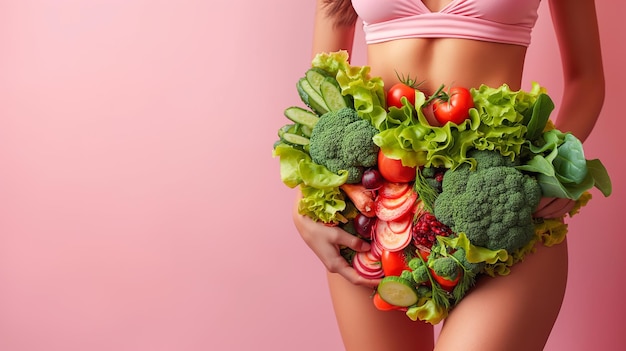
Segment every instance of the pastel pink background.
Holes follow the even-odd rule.
[[[279,181],[278,160],[271,158],[271,146],[284,119],[283,108],[299,103],[294,84],[309,64],[313,1],[268,0],[264,1],[46,0],[0,0],[0,351],[114,351],[283,350],[342,350],[326,290],[323,268],[295,232],[290,216],[293,193]],[[615,191],[612,198],[597,196],[583,214],[571,221],[570,250],[572,259],[567,297],[547,350],[617,350],[625,344],[626,308],[623,300],[626,239],[622,231],[625,194],[622,159],[625,124],[623,113],[626,56],[619,46],[623,44],[625,2],[598,1],[607,77],[608,94],[602,116],[586,144],[587,158],[601,157],[613,177]],[[558,101],[562,87],[556,46],[545,2],[529,56],[525,85],[538,79]],[[354,64],[364,64],[363,45],[356,45]]]

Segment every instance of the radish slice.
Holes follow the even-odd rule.
[[[389,225],[389,222],[379,220],[376,224],[374,235],[376,243],[383,249],[390,251],[398,251],[403,249],[409,245],[412,239],[412,235],[411,226],[407,226],[407,229],[405,231],[397,233],[392,231]]]
[[[382,256],[382,249],[379,244],[378,244],[374,241],[372,241],[370,247],[370,251],[374,257],[378,260],[380,260]]]
[[[379,260],[374,260],[373,255],[369,252],[359,252],[354,255],[353,261],[353,268],[362,276],[366,278],[371,279],[381,278],[384,274],[381,264]]]
[[[404,203],[412,198],[415,193],[413,190],[408,190],[402,195],[398,197],[394,198],[378,197],[376,200],[379,205],[384,207],[388,209],[394,209],[399,207],[403,205]]]
[[[413,218],[412,213],[408,213],[403,216],[399,218],[389,222],[388,223],[390,230],[394,232],[395,233],[400,233],[405,232],[412,223]]]
[[[412,210],[418,197],[417,193],[411,190],[409,193],[411,195],[407,197],[401,205],[394,208],[390,208],[386,207],[384,201],[376,201],[376,216],[380,219],[386,221],[392,221],[404,216]]]
[[[411,185],[408,183],[401,183],[385,182],[381,188],[378,191],[379,196],[390,199],[401,197],[403,195],[410,189],[411,189]]]

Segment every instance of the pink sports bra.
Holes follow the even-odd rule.
[[[352,0],[352,4],[362,21],[366,43],[377,43],[396,39],[409,38],[461,38],[529,46],[531,39],[531,33],[538,16],[537,12],[541,0],[452,0],[443,8],[439,11],[430,11],[421,0]]]

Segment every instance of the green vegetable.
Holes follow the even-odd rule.
[[[299,213],[326,223],[336,223],[345,222],[346,218],[341,212],[347,208],[344,194],[340,191],[339,186],[345,183],[348,176],[347,172],[333,173],[324,167],[313,162],[308,154],[298,148],[280,141],[274,146],[273,155],[280,158],[280,175],[284,184],[291,188],[300,185],[303,196],[298,205]]]
[[[451,257],[444,256],[433,259],[428,262],[430,267],[436,274],[449,280],[454,280],[458,276],[460,267],[458,263],[455,259]]]
[[[467,257],[465,249],[461,247],[457,247],[452,254],[452,256],[463,269],[465,273],[465,276],[470,275],[475,275],[479,273],[482,269],[484,265],[484,262],[474,263],[476,262],[470,262]]]
[[[297,124],[308,127],[312,130],[319,119],[318,115],[313,112],[297,106],[293,106],[285,109],[284,114],[287,118]]]
[[[346,203],[343,195],[338,188],[334,188],[320,189],[304,185],[300,187],[303,197],[298,204],[298,212],[311,218],[326,223],[337,223],[346,222],[347,220],[341,213],[346,207]]]
[[[407,317],[414,321],[421,320],[429,323],[435,325],[439,323],[448,316],[448,307],[443,305],[437,304],[433,299],[426,299],[423,304],[409,307],[406,313]]]
[[[320,69],[326,72],[331,76],[335,77],[341,89],[342,95],[353,98],[352,106],[362,118],[368,121],[376,127],[386,119],[386,109],[384,83],[380,77],[370,77],[370,66],[350,66],[349,59],[347,51],[342,50],[330,53],[321,53],[315,56],[312,62],[313,69]]]
[[[422,264],[418,266],[412,271],[412,276],[413,280],[416,284],[420,284],[425,283],[430,281],[430,278],[427,266],[423,264]],[[413,259],[421,262],[421,259],[417,258]]]
[[[332,111],[321,116],[319,122],[315,125],[310,138],[309,152],[313,162],[324,166],[332,172],[348,171],[347,183],[359,183],[365,169],[376,165],[379,148],[372,140],[377,131],[369,122],[359,117],[355,110],[350,108],[345,108],[338,111]]]
[[[351,99],[348,97],[343,95],[340,87],[336,79],[331,77],[326,77],[321,83],[319,89],[322,96],[325,102],[328,107],[329,111],[336,111],[348,107],[352,108],[353,105]]]
[[[435,202],[435,216],[443,223],[447,225],[456,233],[464,232],[472,244],[494,250],[503,249],[510,253],[522,247],[531,240],[534,234],[534,224],[531,216],[538,204],[541,197],[541,189],[536,180],[511,166],[510,161],[496,151],[474,150],[468,154],[476,160],[476,169],[471,171],[471,166],[464,165],[452,170],[448,170],[443,177],[442,190]]]
[[[529,143],[527,147],[532,156],[526,163],[517,167],[520,170],[534,173],[543,192],[544,196],[577,199],[585,192],[595,187],[601,191],[604,196],[609,196],[612,192],[612,184],[606,169],[599,159],[587,160],[584,154],[582,142],[570,133],[564,133],[556,129],[552,129],[545,132],[533,143]]]
[[[304,77],[297,82],[297,89],[300,97],[302,101],[318,115],[321,115],[328,112],[329,108],[323,98],[320,92],[312,86],[310,82]]]
[[[410,281],[396,276],[388,276],[383,278],[378,285],[377,290],[383,300],[396,306],[405,307],[415,304],[419,298],[416,290]]]
[[[390,109],[385,120],[376,125],[382,132],[375,137],[375,142],[388,156],[402,160],[404,165],[417,166],[455,168],[461,164],[475,162],[466,156],[469,149],[488,150],[496,150],[510,159],[514,159],[519,155],[526,140],[527,124],[540,125],[550,113],[548,97],[539,85],[533,83],[533,89],[529,92],[521,91],[511,91],[507,84],[494,89],[484,85],[471,91],[475,106],[469,112],[469,118],[459,125],[449,123],[441,127],[430,126],[420,108],[414,110],[408,106],[398,109]],[[416,91],[415,106],[423,106],[427,101],[424,94]],[[534,105],[541,98],[540,106]]]

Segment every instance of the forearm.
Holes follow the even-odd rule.
[[[603,76],[598,76],[585,79],[576,79],[565,82],[564,92],[555,123],[556,127],[561,130],[571,132],[582,141],[586,140],[592,131],[599,116],[603,105],[605,94],[605,88]]]

